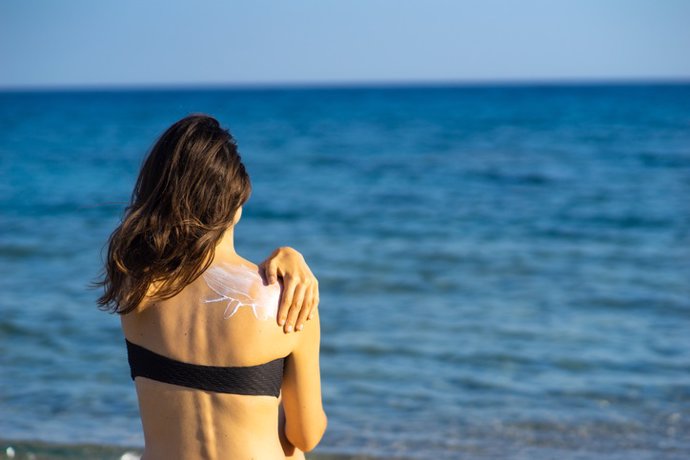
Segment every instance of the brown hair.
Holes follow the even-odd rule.
[[[236,212],[247,200],[251,192],[251,184],[232,135],[213,118],[205,115],[191,115],[171,125],[154,145],[144,162],[122,222],[110,236],[103,277],[95,285],[104,287],[104,293],[98,300],[99,308],[116,313],[125,314],[135,310],[155,283],[156,288],[151,295],[150,301],[163,300],[174,296],[203,273],[213,261],[215,247],[233,221]]]

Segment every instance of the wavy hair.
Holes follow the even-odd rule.
[[[186,117],[175,123],[160,137],[143,162],[129,205],[125,210],[123,220],[110,236],[103,277],[94,284],[105,290],[98,300],[99,308],[113,313],[126,314],[135,310],[144,299],[155,301],[171,298],[200,276],[212,264],[215,247],[228,227],[232,225],[236,211],[248,200],[251,192],[251,184],[232,135],[210,116],[195,114]]]

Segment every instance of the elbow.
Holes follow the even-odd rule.
[[[327,426],[327,417],[324,413],[319,427],[315,428],[311,434],[310,438],[305,439],[305,444],[301,450],[304,452],[309,452],[315,448],[320,442],[326,430]]]
[[[287,428],[286,433],[289,441],[297,448],[304,452],[310,452],[319,444],[325,432],[327,425],[327,416],[323,412],[320,422],[317,423],[305,429],[300,433],[290,433],[289,426],[285,427]]]

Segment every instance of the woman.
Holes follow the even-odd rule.
[[[193,114],[172,125],[155,144],[143,165],[123,221],[110,237],[104,280],[104,295],[98,300],[101,307],[120,314],[127,347],[130,367],[137,391],[145,441],[144,459],[252,459],[303,458],[302,451],[312,450],[322,438],[327,422],[321,399],[319,360],[320,329],[318,310],[311,306],[318,294],[313,282],[285,288],[295,273],[303,279],[306,266],[285,273],[285,265],[294,266],[295,260],[280,251],[267,264],[264,283],[259,267],[236,253],[232,236],[252,187],[232,137],[211,117]],[[283,283],[269,283],[276,274],[283,274]],[[295,325],[299,333],[287,334]]]

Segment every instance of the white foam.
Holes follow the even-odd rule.
[[[275,319],[277,314],[280,291],[278,284],[264,286],[261,277],[254,269],[241,265],[233,265],[226,263],[222,263],[210,268],[204,273],[203,277],[210,289],[219,296],[204,300],[204,303],[228,302],[224,313],[224,319],[231,318],[242,306],[251,308],[255,317],[260,320]]]
[[[140,460],[141,458],[141,456],[136,453],[132,452],[125,452],[120,458],[120,460]]]

